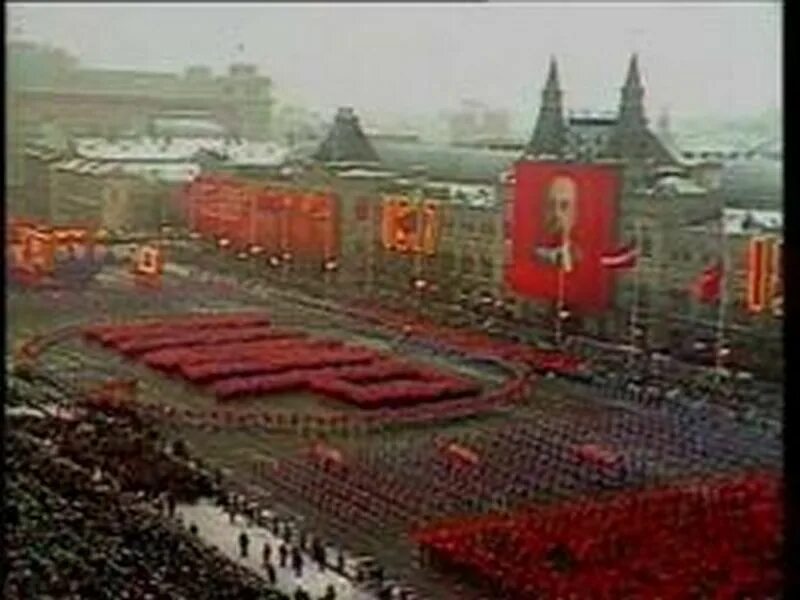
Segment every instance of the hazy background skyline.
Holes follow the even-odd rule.
[[[349,105],[366,114],[419,115],[454,109],[466,98],[525,115],[537,109],[550,54],[557,57],[567,109],[615,110],[630,54],[637,50],[645,83],[648,114],[652,121],[666,107],[675,118],[715,116],[724,120],[782,110],[782,15],[779,3],[680,4],[606,4],[376,5],[140,4],[9,4],[7,25],[14,36],[62,48],[77,56],[85,66],[179,72],[191,65],[204,64],[221,73],[233,62],[248,62],[273,79],[276,99],[329,114],[338,106]]]

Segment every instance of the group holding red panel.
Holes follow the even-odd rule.
[[[636,597],[671,598],[703,597],[712,598],[777,597],[780,587],[780,534],[781,530],[780,485],[776,476],[758,473],[699,484],[687,484],[639,492],[620,493],[608,501],[587,500],[515,514],[450,521],[420,530],[414,535],[432,562],[477,575],[507,598],[621,598]]]
[[[399,407],[469,397],[482,391],[476,383],[433,369],[405,362],[372,349],[345,344],[337,340],[310,339],[304,333],[272,327],[266,317],[258,315],[233,315],[229,316],[196,316],[128,325],[91,327],[84,330],[85,337],[156,369],[179,377],[194,384],[207,386],[219,400],[291,391],[308,391],[344,401],[366,409]]]

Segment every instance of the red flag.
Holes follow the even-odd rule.
[[[638,258],[638,250],[634,245],[629,245],[607,253],[601,256],[601,263],[603,267],[611,269],[628,269],[636,266]]]
[[[719,300],[722,288],[723,268],[721,263],[719,262],[705,269],[694,281],[691,289],[692,293],[698,301],[705,303],[712,303]]]

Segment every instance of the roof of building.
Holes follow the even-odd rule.
[[[283,165],[288,159],[288,148],[271,142],[237,141],[215,137],[192,137],[188,138],[141,138],[115,141],[111,141],[100,138],[78,138],[74,146],[79,157],[93,160],[104,161],[154,163],[192,163],[201,154],[212,154],[225,164],[231,166],[253,166],[274,167]]]
[[[349,108],[340,108],[337,112],[332,126],[326,137],[319,146],[313,156],[316,160],[327,163],[342,162],[373,164],[380,162],[380,158],[362,129],[353,109]]]
[[[83,175],[104,176],[113,174],[140,177],[148,180],[167,183],[173,183],[189,181],[195,177],[202,171],[198,164],[189,162],[152,162],[91,160],[78,158],[61,161],[55,164],[54,169],[63,172],[70,172]]]
[[[515,162],[520,156],[518,152],[473,148],[458,147],[426,143],[413,144],[384,141],[375,141],[374,146],[382,161],[383,167],[403,173],[409,173],[422,166],[428,179],[455,182],[496,182],[499,176]]]
[[[721,173],[720,191],[725,199],[727,205],[742,208],[754,207],[778,209],[783,203],[783,161],[756,158],[748,160],[739,160],[725,163]]]
[[[225,135],[226,129],[218,123],[208,118],[178,117],[158,117],[153,120],[153,128],[157,134],[162,136],[167,135],[177,136],[181,135],[206,136],[217,136],[221,137]]]
[[[681,196],[702,195],[707,194],[707,190],[690,179],[684,176],[677,174],[669,173],[658,178],[653,190],[659,195],[672,194]]]
[[[775,210],[741,209],[724,209],[724,221],[726,234],[737,235],[757,233],[773,233],[782,232],[783,228],[783,211]]]

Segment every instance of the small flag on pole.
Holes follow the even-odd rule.
[[[704,270],[694,281],[691,288],[692,295],[699,301],[703,303],[714,303],[720,299],[722,288],[722,281],[724,273],[722,263],[717,262]]]
[[[606,268],[613,269],[628,269],[636,266],[638,259],[638,251],[636,247],[631,244],[605,254],[601,256],[601,265]]]

